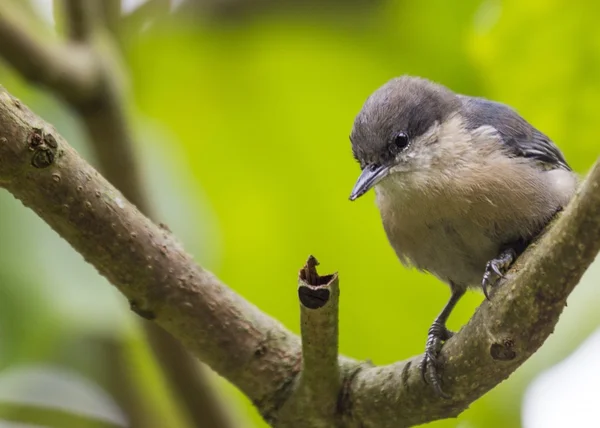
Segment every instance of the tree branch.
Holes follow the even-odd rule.
[[[145,217],[77,154],[52,127],[37,117],[4,90],[0,88],[0,184],[39,215],[117,287],[129,300],[134,311],[164,327],[197,356],[239,388],[254,402],[267,420],[277,427],[316,426],[374,427],[405,427],[457,415],[476,399],[505,379],[539,348],[553,330],[568,296],[600,249],[600,161],[595,165],[575,198],[544,236],[523,254],[488,303],[484,301],[468,324],[445,344],[441,355],[445,362],[443,378],[445,390],[453,396],[448,400],[439,399],[422,381],[416,362],[421,356],[384,367],[373,367],[340,357],[339,367],[342,386],[337,397],[336,415],[327,417],[320,410],[298,404],[300,386],[301,342],[280,324],[240,297],[210,273],[195,264],[169,232],[157,226]],[[303,415],[288,411],[295,408],[303,408]],[[307,356],[311,345],[304,345]]]
[[[222,373],[254,400],[267,405],[274,399],[273,395],[299,367],[299,340],[288,333],[282,326],[223,285],[210,273],[197,266],[168,231],[154,224],[70,148],[53,128],[34,115],[3,89],[0,93],[0,184],[37,213],[75,248],[120,290],[129,300],[134,311],[144,317],[156,321],[217,372]]]
[[[99,69],[94,56],[89,50],[77,45],[61,45],[52,41],[42,41],[42,35],[35,31],[29,31],[25,20],[7,2],[0,2],[0,55],[20,73],[31,82],[38,83],[50,88],[72,103],[77,103],[88,99],[98,92],[100,83]]]
[[[354,379],[351,395],[353,415],[367,427],[409,426],[458,415],[473,402],[505,379],[538,350],[554,329],[568,297],[600,250],[600,159],[594,166],[575,197],[558,220],[547,229],[546,233],[519,258],[504,281],[497,286],[490,302],[484,300],[467,325],[444,345],[441,355],[446,367],[443,378],[446,391],[454,398],[441,401],[435,397],[421,379],[417,363],[421,357],[383,367],[361,371]],[[389,421],[397,420],[398,408],[403,408],[401,423],[395,425]],[[390,397],[390,400],[380,400],[381,396]]]
[[[323,418],[333,418],[336,413],[337,397],[341,387],[340,373],[338,363],[338,327],[339,283],[337,275],[318,276],[316,269],[317,261],[312,255],[300,273],[298,294],[301,305],[300,312],[303,363],[301,375],[299,381],[299,389],[313,407],[313,412],[320,413]]]
[[[28,67],[40,60],[34,55],[23,62],[18,44],[12,44],[16,40],[26,41],[32,53],[43,56],[50,55],[47,59],[61,64],[69,58],[53,51],[48,52],[48,46],[40,40],[34,40],[24,26],[20,25],[17,19],[8,15],[11,9],[0,5],[0,39],[2,35],[2,28],[9,29],[13,37],[0,44],[0,53],[30,80],[46,85],[57,95],[65,99],[82,119],[97,155],[100,167],[106,176],[125,196],[143,212],[150,216],[151,206],[145,194],[134,152],[133,137],[128,125],[118,63],[114,56],[115,49],[106,49],[106,44],[111,45],[110,35],[102,33],[102,23],[107,27],[120,15],[120,0],[100,1],[63,0],[67,27],[72,40],[79,43],[75,45],[67,45],[62,48],[65,54],[74,49],[88,54],[95,69],[95,91],[80,94],[77,87],[67,90],[64,85],[55,84],[44,67]],[[199,365],[176,340],[153,323],[143,322],[144,328],[152,349],[176,397],[177,402],[192,420],[195,426],[209,426],[217,428],[231,427],[231,421],[211,390],[206,374]],[[61,74],[67,84],[77,77],[65,69]],[[105,37],[106,43],[94,39],[94,30],[99,38]]]
[[[122,74],[116,69],[118,62],[112,56],[105,43],[99,42],[98,46],[81,44],[67,45],[52,44],[34,36],[35,32],[30,32],[11,7],[0,2],[0,49],[0,55],[19,72],[33,83],[38,83],[52,90],[57,96],[64,99],[81,117],[94,145],[103,148],[98,154],[100,164],[104,173],[109,177],[118,175],[123,176],[123,186],[119,188],[125,195],[131,195],[131,200],[145,211],[144,200],[136,200],[134,195],[138,194],[135,183],[139,182],[139,172],[134,158],[132,138],[126,119],[125,102],[122,95],[120,78]],[[89,7],[96,2],[80,2],[82,8]],[[72,22],[67,25],[72,28],[82,24]],[[68,18],[77,18],[77,14],[68,14]],[[81,14],[90,15],[89,11]]]

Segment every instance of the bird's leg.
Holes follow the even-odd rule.
[[[491,300],[488,293],[488,286],[493,286],[499,278],[503,278],[505,274],[509,269],[517,257],[517,251],[512,247],[507,247],[495,258],[487,262],[483,276],[482,283],[482,290],[487,300]],[[489,278],[496,276],[493,281]]]
[[[556,208],[550,219],[535,233],[528,238],[522,238],[503,246],[499,255],[493,259],[487,262],[481,284],[483,292],[487,300],[490,300],[488,290],[488,286],[494,286],[498,279],[503,277],[515,261],[526,249],[532,242],[540,237],[546,229],[547,226],[563,209],[562,205]],[[495,276],[493,281],[489,278]]]
[[[444,342],[452,337],[454,333],[446,328],[446,323],[452,311],[465,292],[465,288],[459,288],[451,284],[452,294],[448,301],[441,312],[434,321],[429,330],[426,345],[425,354],[420,363],[421,374],[425,382],[429,382],[433,387],[437,394],[445,398],[450,398],[443,391],[441,387],[441,378],[438,372],[439,364],[438,357]]]

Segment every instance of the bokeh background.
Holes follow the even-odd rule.
[[[339,271],[341,281],[340,349],[346,355],[383,365],[422,352],[428,327],[450,294],[434,277],[402,268],[386,241],[371,194],[351,204],[347,199],[359,169],[352,158],[348,137],[354,117],[369,94],[390,78],[406,73],[428,77],[465,94],[488,97],[511,105],[556,141],[575,170],[584,175],[600,153],[597,128],[600,112],[600,28],[597,24],[600,4],[586,1],[530,0],[394,1],[196,0],[174,2],[162,13],[140,13],[141,1],[123,1],[123,23],[119,43],[127,85],[126,106],[136,138],[136,149],[154,208],[200,263],[215,273],[232,288],[293,331],[299,333],[299,311],[296,293],[296,274],[310,253],[319,258],[321,272]],[[146,414],[146,427],[191,427],[167,388],[138,323],[123,297],[44,223],[5,192],[0,192],[0,415],[0,426],[127,426],[128,410]],[[434,422],[429,427],[599,427],[595,403],[598,398],[600,333],[600,266],[595,263],[574,292],[555,331],[543,348],[511,377],[474,404],[457,419]],[[7,64],[0,61],[0,83],[53,125],[94,165],[96,161],[78,118],[52,92],[30,85]],[[215,391],[240,427],[267,427],[252,406],[234,387],[210,373]],[[30,12],[44,32],[60,34],[59,18],[48,0],[12,2]],[[483,298],[472,292],[462,300],[449,325],[459,330]]]

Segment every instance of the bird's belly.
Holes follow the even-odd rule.
[[[481,282],[486,263],[491,259],[497,256],[503,243],[493,237],[493,233],[470,222],[466,219],[443,219],[433,223],[425,224],[418,224],[412,223],[412,227],[399,230],[386,230],[391,244],[401,261],[406,264],[431,273],[446,283],[453,283],[460,287],[478,286]]]
[[[453,170],[450,181],[437,182],[420,179],[418,175],[391,177],[377,186],[377,202],[388,239],[402,262],[430,272],[444,281],[463,287],[480,285],[487,261],[498,256],[502,247],[520,240],[527,241],[540,232],[558,209],[567,203],[576,186],[576,180],[572,173],[562,170],[542,172],[534,165],[523,163],[513,163],[509,172],[492,164],[485,174],[476,175],[469,170]]]

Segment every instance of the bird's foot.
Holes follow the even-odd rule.
[[[486,266],[482,281],[482,290],[487,300],[491,300],[488,293],[488,286],[493,286],[499,278],[504,278],[505,273],[507,272],[517,256],[516,251],[512,248],[508,248],[503,251],[495,258],[489,261]],[[492,281],[492,276],[496,277]]]
[[[446,398],[451,398],[441,389],[441,377],[438,371],[441,365],[438,359],[443,343],[454,335],[453,331],[448,330],[444,324],[440,320],[436,320],[431,326],[428,333],[428,338],[426,344],[425,354],[419,365],[424,382],[431,384],[437,395]]]

